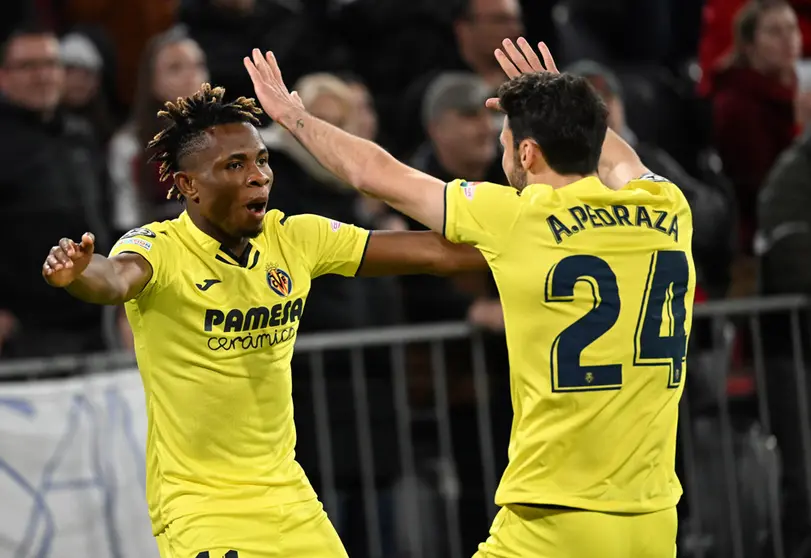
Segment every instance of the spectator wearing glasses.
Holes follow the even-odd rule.
[[[103,168],[91,127],[87,122],[59,111],[64,90],[65,72],[60,57],[60,44],[53,32],[35,27],[24,27],[14,31],[0,49],[0,158],[0,193],[4,202],[0,205],[0,222],[14,234],[16,260],[14,265],[0,266],[0,348],[3,358],[29,357],[88,352],[102,349],[100,309],[81,303],[60,290],[49,288],[39,277],[39,254],[49,251],[54,239],[66,235],[80,235],[89,230],[94,231],[101,250],[109,245],[103,207]]]

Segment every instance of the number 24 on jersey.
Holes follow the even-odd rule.
[[[612,363],[593,365],[581,365],[580,356],[583,350],[609,331],[620,317],[621,301],[616,274],[605,260],[593,255],[573,255],[563,259],[552,268],[546,278],[546,303],[564,303],[573,301],[575,285],[580,281],[586,281],[593,290],[594,304],[590,311],[559,334],[552,345],[551,354],[553,391],[611,390],[620,388],[622,383],[622,363]],[[635,366],[665,366],[669,372],[667,388],[677,388],[681,383],[687,348],[685,296],[688,290],[690,271],[687,256],[684,251],[658,251],[651,256],[650,266],[633,342],[628,340],[633,345]],[[669,330],[662,334],[663,323],[667,324]],[[662,313],[667,313],[667,321]]]

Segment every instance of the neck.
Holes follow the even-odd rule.
[[[187,212],[194,225],[204,233],[219,242],[222,246],[230,251],[240,257],[248,245],[249,239],[245,237],[234,237],[226,233],[206,218],[190,207],[187,207]]]
[[[536,184],[543,184],[551,186],[554,189],[559,189],[589,177],[593,177],[597,176],[596,174],[584,175],[561,175],[551,171],[536,174],[529,172],[527,178],[527,185]]]
[[[489,167],[489,163],[476,161],[476,162],[463,161],[455,159],[435,145],[435,154],[440,165],[449,175],[473,181],[481,181],[485,179]]]

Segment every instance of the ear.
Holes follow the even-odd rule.
[[[185,172],[175,172],[173,176],[174,183],[187,200],[191,200],[196,202],[199,201],[199,194],[193,179]]]
[[[544,166],[546,165],[545,160],[538,144],[533,139],[525,139],[520,142],[518,148],[519,158],[523,169],[527,171],[537,170],[540,164]]]

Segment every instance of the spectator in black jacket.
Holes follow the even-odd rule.
[[[438,75],[430,84],[424,96],[422,107],[422,124],[428,138],[419,148],[409,163],[414,167],[446,181],[461,179],[472,181],[486,181],[502,184],[506,182],[501,165],[497,128],[493,120],[493,114],[484,105],[492,90],[482,78],[472,73],[450,72]],[[427,322],[450,321],[463,319],[471,302],[470,296],[455,287],[461,278],[422,276],[402,277],[408,322]],[[425,230],[424,226],[411,219],[406,219],[412,230]]]
[[[799,294],[811,297],[811,213],[811,129],[807,131],[781,155],[760,190],[758,202],[758,232],[755,243],[756,254],[760,256],[760,294],[769,295]],[[811,557],[811,519],[807,492],[804,483],[804,460],[800,421],[803,415],[799,412],[794,354],[792,324],[784,313],[763,316],[762,329],[767,356],[767,390],[772,430],[779,443],[783,465],[782,485],[784,510],[782,515],[787,556]],[[803,331],[800,336],[801,350],[808,354],[808,331]]]
[[[105,233],[107,229],[103,208],[103,169],[91,127],[86,122],[61,114],[58,109],[64,87],[64,70],[60,58],[60,46],[55,34],[35,28],[25,28],[14,32],[0,50],[0,171],[0,221],[11,235],[6,242],[14,242],[15,264],[0,266],[0,348],[3,358],[42,356],[102,350],[100,309],[79,302],[60,290],[49,288],[40,278],[41,254],[48,251],[54,240],[64,235],[75,236],[93,230],[100,250],[110,245]]]
[[[756,247],[762,256],[761,281],[764,294],[811,294],[811,215],[808,210],[811,205],[811,130],[807,130],[779,159],[767,178],[759,196],[758,205],[759,232]]]

